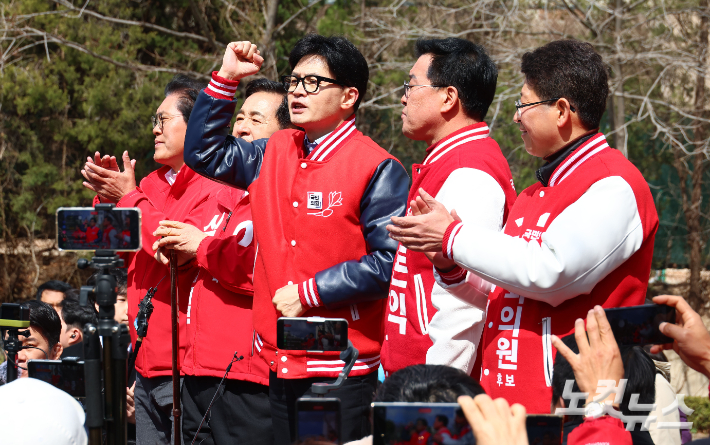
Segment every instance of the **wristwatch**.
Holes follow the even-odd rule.
[[[584,407],[584,415],[585,419],[589,418],[593,418],[595,419],[600,417],[605,414],[605,410],[606,404],[603,402],[594,401],[587,403]]]

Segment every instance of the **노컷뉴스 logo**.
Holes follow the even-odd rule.
[[[626,424],[626,430],[631,431],[640,423],[642,431],[648,431],[650,425],[655,423],[657,429],[691,429],[693,422],[661,422],[653,412],[656,408],[656,404],[639,404],[639,394],[632,394],[627,408],[633,413],[638,411],[639,415],[625,414],[616,410],[613,406],[605,404],[603,413],[620,420]],[[562,397],[565,401],[569,401],[569,407],[556,409],[554,415],[577,415],[581,416],[585,414],[584,404],[589,394],[573,392],[575,380],[566,380],[565,386]],[[615,393],[614,403],[621,403],[626,387],[627,379],[621,379],[617,387],[615,380],[599,380],[594,401],[604,401],[610,394]],[[688,416],[695,411],[687,407],[684,402],[685,394],[677,394],[673,402],[661,411],[662,415],[666,416],[679,410]]]

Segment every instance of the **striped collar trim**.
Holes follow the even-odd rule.
[[[326,137],[321,143],[316,146],[306,158],[307,159],[322,162],[332,157],[348,138],[355,133],[356,129],[355,122],[355,116],[353,115],[350,119],[344,122]]]
[[[480,123],[467,127],[462,131],[456,132],[448,136],[432,148],[428,150],[428,154],[423,163],[424,166],[435,162],[447,153],[457,147],[468,142],[489,137],[490,129],[485,123]]]
[[[605,137],[602,133],[598,133],[586,142],[564,161],[556,170],[550,179],[549,186],[553,187],[559,184],[563,181],[575,170],[581,165],[596,154],[609,147]]]

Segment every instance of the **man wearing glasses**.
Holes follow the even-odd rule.
[[[189,117],[198,94],[204,85],[179,74],[165,86],[165,98],[152,118],[155,149],[154,160],[164,166],[145,177],[137,187],[134,170],[135,160],[131,160],[127,152],[123,153],[124,172],[119,171],[115,158],[96,153],[94,159],[89,158],[82,171],[86,187],[97,193],[95,201],[116,203],[117,207],[140,207],[142,214],[141,235],[142,246],[140,251],[130,254],[128,262],[128,308],[129,326],[133,327],[139,303],[151,287],[158,286],[153,299],[154,311],[151,317],[149,335],[144,339],[136,361],[135,407],[136,431],[139,444],[171,443],[172,417],[170,290],[169,268],[154,258],[153,244],[160,238],[154,233],[163,220],[173,220],[197,226],[201,224],[202,212],[209,203],[211,194],[223,186],[197,174],[184,164],[183,157],[185,134]],[[178,287],[181,314],[185,313],[192,283],[198,270],[193,260],[181,254]],[[132,340],[135,346],[136,330],[130,329]]]
[[[409,180],[403,165],[355,128],[355,114],[366,90],[370,70],[362,54],[347,39],[310,34],[299,41],[290,54],[291,75],[284,77],[292,123],[306,131],[286,130],[276,132],[270,139],[251,142],[227,136],[226,131],[235,110],[233,95],[240,79],[257,72],[263,61],[255,45],[248,42],[229,43],[221,68],[197,102],[189,123],[185,146],[185,163],[200,173],[250,191],[257,256],[254,270],[253,349],[270,367],[269,388],[275,443],[288,445],[296,440],[296,398],[310,395],[313,382],[333,381],[345,365],[337,351],[314,352],[282,350],[277,347],[277,321],[279,317],[315,316],[347,319],[349,339],[359,351],[359,357],[343,387],[329,394],[342,402],[342,442],[349,442],[371,434],[367,413],[375,388],[383,336],[382,327],[388,287],[397,243],[388,237],[385,227],[391,217],[404,215]]]
[[[496,142],[489,137],[489,128],[483,120],[495,94],[497,79],[497,68],[481,46],[462,39],[448,39],[418,40],[415,47],[418,58],[410,72],[401,101],[404,106],[402,114],[403,132],[409,139],[425,141],[429,145],[422,163],[413,165],[412,173],[413,183],[408,200],[416,199],[420,187],[435,197],[449,210],[454,210],[468,224],[494,231],[501,229],[516,198],[512,177],[507,161]],[[479,283],[469,288],[475,291],[463,298],[456,298],[447,291],[448,284],[454,284],[467,273],[441,254],[426,254],[409,250],[403,245],[399,245],[390,287],[382,359],[386,375],[413,364],[435,364],[452,366],[471,374],[475,363],[490,284],[472,276]]]
[[[529,413],[548,413],[550,409],[553,355],[551,336],[563,337],[573,332],[575,320],[583,317],[597,304],[607,308],[642,304],[645,298],[658,219],[649,187],[639,171],[617,151],[610,148],[599,128],[608,95],[607,71],[602,59],[588,43],[566,40],[553,42],[523,55],[521,69],[526,79],[514,114],[527,152],[548,162],[536,172],[539,181],[522,192],[513,206],[503,233],[485,229],[458,220],[423,190],[412,207],[412,217],[393,218],[393,225],[388,227],[393,237],[411,250],[440,253],[456,262],[456,266],[496,285],[490,296],[482,341],[481,384],[489,395],[524,405]],[[460,285],[451,287],[450,292],[465,295],[469,283],[462,280]]]

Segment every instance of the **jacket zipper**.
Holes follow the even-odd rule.
[[[553,363],[552,357],[551,334],[551,317],[544,317],[542,320],[542,336],[543,358],[543,366],[546,385],[548,387],[552,387]]]
[[[232,215],[232,212],[230,211],[226,219],[225,226],[224,224],[223,232],[227,230],[226,229],[228,225],[230,219]]]

